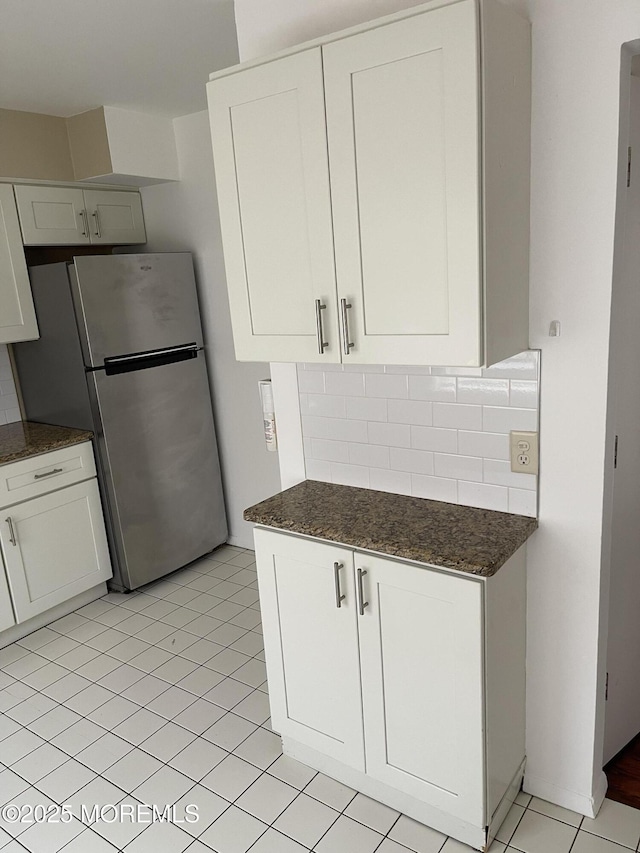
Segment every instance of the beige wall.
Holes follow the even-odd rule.
[[[23,178],[39,180],[74,181],[74,172],[69,147],[65,118],[21,111],[0,109],[0,177],[13,178]]]
[[[104,106],[67,118],[66,123],[68,134],[68,139],[74,174],[76,180],[83,180],[94,176],[110,174],[112,170],[112,164],[105,121]]]

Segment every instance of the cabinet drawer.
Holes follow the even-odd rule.
[[[8,506],[96,476],[94,457],[91,441],[72,446],[4,465],[0,467],[0,507]]]

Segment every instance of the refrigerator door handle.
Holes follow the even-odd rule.
[[[195,343],[123,356],[115,356],[104,359],[104,368],[107,375],[127,372],[197,358],[200,347]]]
[[[180,353],[197,351],[199,348],[196,342],[176,347],[165,348],[157,350],[121,356],[117,356],[105,358],[105,364],[109,363],[113,365],[143,360],[156,357],[167,356]]]

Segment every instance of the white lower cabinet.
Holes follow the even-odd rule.
[[[15,623],[22,623],[106,581],[112,574],[100,499],[93,461],[91,443],[86,443],[3,466],[0,479],[28,499],[15,503],[0,493],[0,545],[6,576],[0,571],[0,631]],[[59,487],[71,479],[77,482]],[[77,457],[82,464],[71,464]]]
[[[418,564],[412,564],[270,530],[256,529],[255,540],[273,728],[282,735],[285,752],[455,838],[482,850],[489,844],[519,789],[524,763],[524,552],[523,548],[492,578],[481,578]]]

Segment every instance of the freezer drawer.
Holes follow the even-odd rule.
[[[112,375],[100,370],[88,375],[91,393],[95,400],[99,416],[97,448],[107,499],[111,545],[116,549],[122,577],[113,576],[116,582],[127,588],[134,589],[168,573],[207,553],[226,539],[226,524],[205,359],[201,351],[195,359]]]

